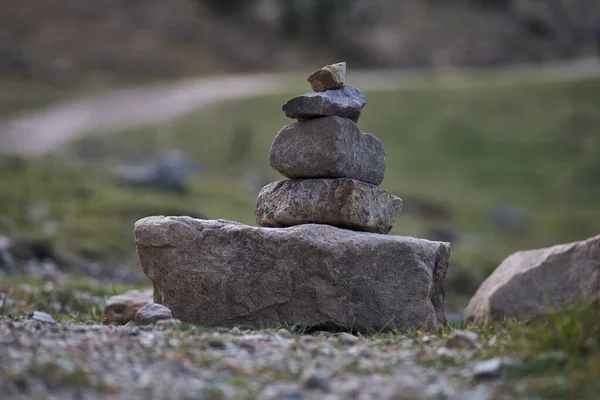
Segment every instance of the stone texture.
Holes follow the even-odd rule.
[[[464,311],[465,318],[474,319],[477,323],[499,321],[509,318],[528,320],[534,317],[547,315],[550,308],[563,309],[580,302],[590,302],[600,297],[600,235],[587,240],[535,250],[517,252],[506,258],[487,280],[479,288]]]
[[[344,85],[341,89],[329,90],[322,92],[304,94],[293,98],[286,103],[282,109],[289,118],[302,120],[328,116],[337,116],[350,119],[357,122],[366,103],[366,99],[363,93],[358,89],[349,85]]]
[[[270,151],[270,165],[283,175],[291,179],[304,178],[347,178],[354,179],[375,185],[379,185],[383,181],[385,169],[385,154],[382,142],[371,134],[362,132],[356,123],[348,119],[332,116],[295,123],[282,128],[275,138]]]
[[[176,319],[205,326],[278,326],[286,324],[311,327],[368,330],[416,328],[433,329],[440,323],[445,323],[442,282],[447,268],[450,248],[449,244],[406,237],[381,235],[340,229],[324,225],[306,225],[283,229],[254,227],[222,220],[211,221],[193,219],[189,217],[147,217],[135,223],[135,236],[138,255],[144,272],[154,284],[154,301],[171,309]]]
[[[258,226],[273,227],[285,227],[311,223],[324,224],[344,228],[384,234],[390,231],[402,207],[402,200],[383,189],[373,185],[350,179],[303,179],[279,181],[269,184],[262,189],[258,196],[255,214]]]
[[[104,323],[107,324],[114,323],[120,325],[124,325],[131,321],[135,321],[136,314],[139,309],[147,304],[152,303],[152,290],[130,290],[123,294],[109,297],[106,304],[104,315]]]
[[[346,66],[346,62],[336,63],[337,64],[328,65],[315,72],[308,77],[307,80],[311,85],[312,89],[316,92],[322,92],[328,90],[337,89],[343,86],[345,82]]]
[[[135,323],[138,325],[148,325],[153,324],[160,320],[168,320],[173,318],[172,312],[166,307],[160,304],[151,303],[153,304],[147,304],[138,310],[135,316]]]

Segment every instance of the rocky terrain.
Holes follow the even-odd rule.
[[[322,332],[304,333],[298,326],[269,330],[253,330],[241,328],[210,330],[183,324],[175,320],[164,320],[150,327],[129,326],[108,326],[97,323],[56,323],[52,319],[35,315],[31,318],[1,317],[0,322],[0,392],[12,398],[46,399],[104,398],[235,399],[416,399],[433,398],[486,399],[509,390],[503,387],[501,378],[511,368],[518,365],[518,360],[510,358],[492,358],[487,361],[478,361],[485,353],[492,340],[473,333],[457,331],[445,338],[416,332],[409,335],[385,334],[365,336],[341,332]]]

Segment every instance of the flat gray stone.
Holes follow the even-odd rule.
[[[148,325],[153,324],[160,320],[168,320],[173,318],[171,310],[164,306],[160,304],[151,303],[153,304],[148,304],[140,308],[137,312],[135,316],[135,323],[138,325]]]
[[[463,312],[466,319],[472,319],[477,323],[501,322],[506,319],[516,319],[524,321],[549,314],[550,310],[563,310],[574,305],[592,302],[600,297],[600,235],[585,240],[541,249],[515,252],[504,260],[500,265],[481,285]]]
[[[323,92],[309,93],[294,97],[285,104],[282,109],[288,117],[302,120],[328,116],[338,116],[344,118],[348,118],[358,123],[361,113],[366,103],[366,97],[359,89],[349,85],[344,85],[339,89],[331,90],[327,90]]]
[[[270,151],[270,165],[283,175],[291,179],[304,178],[347,178],[354,179],[375,185],[379,185],[384,180],[385,164],[385,154],[383,145],[379,139],[369,133],[363,133],[355,122],[341,117],[332,116],[295,123],[282,128],[275,138]]]
[[[402,200],[386,190],[373,185],[350,179],[300,179],[273,182],[262,189],[258,196],[255,214],[258,225],[266,227],[286,227],[310,223],[325,224],[343,228],[385,234],[390,231],[402,207]]]
[[[353,329],[363,331],[416,328],[433,329],[440,323],[445,323],[442,282],[447,271],[450,244],[405,237],[351,231],[324,225],[304,225],[285,229],[253,227],[223,220],[199,220],[188,217],[147,217],[135,223],[136,247],[143,271],[154,284],[154,302],[163,304],[172,310],[174,317],[186,322],[206,326],[245,327],[293,325],[312,327]]]

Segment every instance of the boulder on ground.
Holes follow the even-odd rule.
[[[506,258],[487,280],[479,288],[464,311],[465,318],[472,319],[479,324],[514,318],[525,321],[537,317],[547,315],[552,309],[559,310],[581,303],[592,302],[600,297],[600,235],[586,240],[535,250],[517,252]]]
[[[308,77],[307,80],[311,85],[312,89],[316,92],[322,92],[328,90],[337,89],[343,86],[345,82],[346,66],[346,62],[336,63],[337,64],[328,65],[315,72]]]
[[[357,123],[366,102],[366,97],[359,89],[349,85],[344,85],[341,89],[329,90],[322,92],[304,94],[293,98],[286,103],[282,109],[289,118],[302,120],[330,116],[337,116],[350,119]]]
[[[139,309],[147,304],[152,303],[153,294],[151,289],[145,290],[131,290],[119,295],[109,297],[106,303],[104,314],[104,323],[107,324],[113,323],[119,325],[124,325],[131,321],[135,321],[136,314]]]
[[[354,179],[375,185],[379,185],[383,181],[385,169],[385,154],[382,142],[371,134],[362,132],[356,123],[348,119],[333,116],[304,121],[289,125],[281,129],[275,138],[270,151],[270,165],[283,175],[291,179],[304,178],[347,178]]]
[[[360,181],[349,179],[299,179],[273,182],[264,187],[258,196],[255,214],[258,225],[266,227],[285,227],[311,223],[332,225],[337,227],[384,234],[390,231],[402,207],[402,200],[384,189]]]
[[[285,229],[253,227],[222,220],[198,220],[187,217],[146,217],[135,224],[135,236],[138,255],[144,272],[154,284],[154,300],[172,310],[173,316],[185,322],[209,326],[278,326],[290,324],[309,327],[368,331],[415,328],[433,329],[440,323],[445,323],[442,282],[447,271],[450,244],[406,237],[382,235],[346,230],[324,225],[304,225]]]

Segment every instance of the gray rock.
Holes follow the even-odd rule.
[[[270,165],[283,175],[291,179],[304,178],[347,178],[354,179],[375,185],[379,185],[384,180],[385,162],[385,154],[382,142],[371,134],[361,132],[360,128],[351,120],[335,116],[299,122],[282,128],[275,138],[270,151]]]
[[[264,187],[259,194],[255,214],[258,225],[266,227],[285,227],[311,223],[325,224],[338,227],[384,234],[390,231],[402,207],[402,200],[383,189],[369,184],[349,179],[304,179],[274,182]]]
[[[466,319],[472,319],[477,323],[484,323],[513,318],[525,321],[535,317],[547,315],[551,309],[562,310],[575,304],[591,302],[600,297],[600,235],[586,240],[535,250],[517,252],[506,258],[496,270],[481,285],[463,312]]]
[[[112,296],[107,299],[104,315],[104,323],[107,324],[113,323],[119,325],[124,325],[131,321],[135,321],[136,314],[139,309],[148,304],[152,303],[152,290],[131,290],[120,295]]]
[[[458,354],[456,350],[447,348],[448,347],[441,347],[436,350],[436,353],[435,353],[439,360],[444,361],[446,362],[455,360],[457,358]]]
[[[498,377],[505,371],[510,368],[515,366],[517,364],[509,360],[505,360],[499,357],[495,357],[490,359],[476,362],[473,366],[472,371],[473,378],[477,379],[492,378]]]
[[[283,229],[254,227],[222,220],[213,221],[192,219],[188,217],[147,217],[135,223],[135,236],[138,255],[144,272],[154,284],[154,301],[163,304],[184,322],[208,326],[278,326],[292,324],[299,326],[364,330],[420,328],[433,329],[440,323],[445,323],[442,282],[446,272],[450,249],[449,244],[406,237],[381,235],[340,229],[324,225],[306,225]]]
[[[133,186],[141,186],[178,192],[184,192],[187,188],[187,182],[190,177],[200,172],[201,168],[198,164],[191,161],[178,151],[172,150],[159,155],[155,161],[133,166],[121,167],[117,172],[122,184]]]
[[[329,90],[322,92],[304,94],[293,98],[286,103],[282,109],[289,118],[298,119],[309,119],[328,116],[337,116],[350,119],[357,123],[366,102],[366,97],[359,89],[349,85],[344,85],[341,89]]]
[[[44,312],[35,311],[30,315],[30,319],[31,319],[38,322],[50,324],[56,324],[57,322],[51,315]]]
[[[338,89],[343,86],[345,82],[346,66],[346,62],[336,63],[337,64],[328,65],[315,72],[308,77],[307,80],[311,85],[312,89],[316,92],[321,92],[332,89]]]
[[[478,339],[478,335],[476,333],[469,331],[462,331],[458,330],[453,332],[446,338],[444,344],[447,348],[452,349],[475,349],[479,347]]]
[[[164,306],[160,304],[147,304],[139,309],[138,310],[135,316],[135,323],[142,326],[152,324],[160,320],[165,320],[172,319],[173,317],[171,310]]]
[[[360,340],[358,337],[348,333],[342,332],[338,337],[339,342],[342,344],[348,344],[350,345],[355,344]]]

